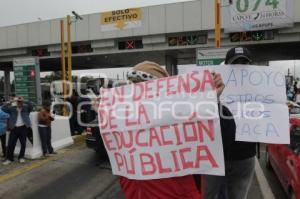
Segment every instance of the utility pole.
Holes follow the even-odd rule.
[[[68,79],[70,86],[70,92],[72,95],[73,90],[72,73],[72,53],[71,36],[71,27],[72,23],[77,21],[78,20],[83,20],[83,18],[78,14],[74,11],[72,11],[72,13],[75,17],[75,21],[74,19],[73,22],[70,15],[67,15],[67,33],[68,39],[67,43],[68,59]]]
[[[73,90],[72,86],[73,88],[72,77],[72,54],[71,37],[71,25],[72,23],[70,15],[67,15],[67,31],[68,39],[67,43],[68,59],[68,79],[70,86],[70,92],[71,94]]]
[[[72,21],[70,15],[67,15],[67,41],[68,61],[68,76],[67,78],[66,75],[65,50],[65,46],[64,33],[65,35],[64,26],[64,20],[60,20],[61,41],[61,62],[62,70],[63,94],[64,102],[67,95],[66,88],[66,79],[68,78],[68,85],[69,93],[73,94],[71,93],[73,92],[72,73],[72,55],[71,36],[71,24],[79,19],[79,20],[83,20],[83,18],[74,11],[72,11],[72,12],[75,17],[75,21]],[[67,112],[66,107],[64,104],[63,111],[64,116],[67,116]]]
[[[65,57],[65,49],[64,32],[64,20],[62,20],[60,21],[61,29],[60,27],[61,33],[61,59],[62,73],[63,89],[63,94],[66,95],[66,88],[65,90],[66,86],[65,84],[66,78],[66,74]]]
[[[61,59],[62,75],[62,79],[63,95],[64,100],[65,102],[66,92],[66,74],[65,57],[65,48],[64,33],[64,20],[60,20],[60,24],[61,38]],[[66,116],[67,116],[67,112],[65,104],[63,107],[63,115]]]
[[[215,46],[216,48],[220,48],[221,46],[221,5],[220,0],[215,0]]]

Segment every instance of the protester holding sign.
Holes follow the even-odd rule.
[[[170,178],[151,180],[132,180],[124,177],[120,177],[120,184],[123,191],[127,199],[139,199],[137,198],[149,199],[154,197],[157,198],[174,198],[183,199],[201,199],[200,187],[195,186],[193,176],[189,176]],[[168,75],[167,71],[162,68],[157,64],[152,62],[144,62],[137,65],[133,68],[132,72],[128,74],[128,79],[135,83],[146,81],[156,78],[160,78],[167,77]]]
[[[127,91],[122,88],[108,91],[102,89],[101,96],[101,100],[98,111],[99,113],[101,135],[110,156],[110,160],[113,166],[113,172],[118,175],[127,177],[120,177],[121,188],[125,194],[126,198],[131,199],[141,198],[145,199],[149,198],[198,199],[202,198],[200,175],[191,175],[191,173],[199,173],[199,168],[209,173],[210,167],[214,168],[216,174],[224,175],[223,149],[221,139],[219,121],[219,115],[214,125],[214,120],[197,120],[193,122],[194,115],[191,116],[187,123],[177,123],[175,120],[160,122],[166,118],[163,117],[159,120],[155,120],[152,116],[143,105],[138,107],[139,115],[137,121],[130,121],[129,115],[129,109],[125,111],[126,115],[125,119],[119,121],[116,115],[110,114],[112,105],[117,105],[117,102],[124,102],[124,95]],[[128,79],[135,83],[129,91],[133,91],[133,99],[140,102],[141,98],[157,100],[156,97],[165,92],[171,97],[170,100],[180,98],[177,94],[183,94],[182,89],[201,94],[210,94],[204,92],[210,86],[212,90],[211,94],[221,94],[224,88],[224,85],[220,75],[216,74],[211,75],[207,70],[201,73],[188,74],[181,76],[168,77],[168,73],[156,63],[150,62],[144,62],[135,66],[132,71],[128,74]],[[228,144],[228,140],[234,140],[227,137],[235,133],[235,124],[233,119],[225,120],[221,119],[221,132],[227,135],[223,141],[226,148]],[[153,153],[158,147],[151,147],[155,145],[165,147],[163,151]],[[223,108],[223,115],[231,115],[227,108]],[[188,148],[189,143],[194,142],[196,147]],[[146,152],[141,152],[145,147],[152,151]],[[193,100],[197,101],[202,100],[207,98],[201,96],[201,99],[197,98]],[[210,148],[210,142],[214,142],[214,147]],[[141,161],[141,165],[134,163],[137,160]],[[154,85],[158,87],[155,89],[150,87]],[[182,114],[186,110],[178,110]],[[153,81],[161,77],[160,81]],[[146,127],[142,127],[143,120]],[[130,130],[121,132],[125,128]],[[134,157],[133,153],[140,154]],[[126,126],[121,126],[124,121]],[[219,134],[214,133],[214,127],[217,133]],[[138,82],[148,82],[144,84]],[[172,100],[172,104],[177,103]],[[140,150],[135,148],[140,146]],[[217,104],[217,101],[211,102]],[[122,116],[121,112],[118,117]],[[129,150],[129,154],[125,151]],[[112,94],[114,91],[116,95]],[[164,124],[162,127],[160,123]],[[191,151],[194,149],[198,151]]]
[[[205,176],[205,199],[214,199],[219,197],[231,199],[246,199],[253,178],[254,172],[255,163],[256,147],[256,143],[236,141],[231,145],[229,153],[226,159],[225,155],[225,169],[226,177],[214,176]],[[231,64],[248,65],[252,62],[251,55],[248,49],[244,47],[237,47],[229,50],[226,56],[225,64]]]

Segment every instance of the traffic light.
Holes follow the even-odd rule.
[[[30,77],[35,77],[36,73],[35,70],[30,70]]]

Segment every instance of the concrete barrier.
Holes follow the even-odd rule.
[[[66,117],[60,116],[55,116],[55,120],[52,123],[52,139],[51,139],[54,150],[55,151],[65,147],[68,146],[72,145],[74,142],[72,137],[71,136],[69,121],[70,120]],[[38,129],[38,121],[37,117],[38,113],[33,111],[30,115],[32,126],[32,137],[33,143],[32,143],[27,139],[25,155],[25,157],[31,159],[35,159],[41,157],[43,153],[42,152],[41,143],[39,134]],[[18,140],[15,150],[15,155],[18,155],[20,150],[20,144]]]

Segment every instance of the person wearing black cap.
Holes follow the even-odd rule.
[[[232,48],[227,52],[225,60],[225,64],[235,64],[235,65],[239,64],[244,65],[248,65],[252,63],[252,59],[251,58],[252,56],[250,52],[247,48],[243,47],[234,47],[236,48]]]
[[[213,176],[205,176],[205,199],[225,198],[232,199],[246,199],[254,174],[255,163],[256,147],[256,143],[236,141],[233,141],[229,148],[228,154],[225,154],[225,177]],[[226,55],[225,64],[228,65],[248,65],[252,63],[251,54],[247,48],[243,47],[236,47],[229,50]]]

